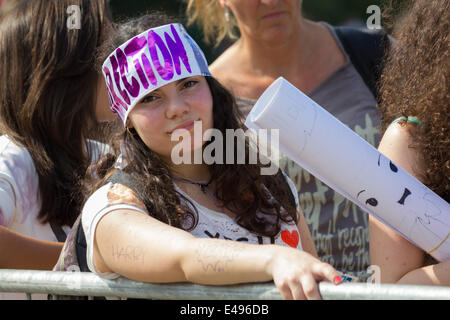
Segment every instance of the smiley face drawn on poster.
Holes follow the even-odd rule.
[[[377,176],[381,176],[384,186],[380,186],[376,189],[367,188],[360,190],[357,194],[357,199],[365,205],[370,211],[374,212],[383,220],[396,230],[403,234],[406,238],[415,243],[427,252],[431,254],[439,249],[439,255],[449,257],[450,253],[450,206],[444,200],[440,198],[417,180],[409,175],[390,160],[380,153],[377,160]],[[379,190],[379,194],[373,194],[373,190]]]

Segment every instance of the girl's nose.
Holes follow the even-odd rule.
[[[172,119],[177,117],[181,117],[187,113],[189,112],[190,108],[188,104],[185,100],[180,97],[177,96],[172,98],[168,101],[168,106],[166,110],[166,116],[168,119]]]

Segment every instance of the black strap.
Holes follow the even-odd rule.
[[[76,234],[75,247],[78,265],[78,268],[79,266],[81,272],[91,272],[88,267],[87,260],[87,247],[86,240],[84,232],[81,221],[77,227]],[[106,300],[106,297],[95,297],[92,299],[97,300]],[[87,300],[89,298],[87,297],[81,297],[81,296],[76,298],[83,300]]]
[[[82,223],[79,223],[78,228],[77,226],[76,234],[75,247],[78,264],[79,267],[81,272],[90,272],[87,262],[87,245]]]
[[[280,168],[274,176],[264,176],[263,178],[263,182],[265,186],[266,186],[270,193],[279,192],[286,194],[289,204],[294,208],[298,207],[297,206],[297,205],[293,191],[288,181],[288,177]],[[276,179],[280,181],[281,185],[281,187],[280,185],[281,190],[273,190],[274,186],[271,182],[272,179]]]
[[[75,245],[78,264],[81,272],[90,272],[87,262],[87,246],[85,234],[81,223],[78,224]],[[107,183],[119,183],[132,189],[145,203],[144,198],[142,198],[142,193],[138,187],[135,177],[131,174],[125,172],[121,170],[117,170],[107,181]],[[147,209],[148,207],[146,203]]]
[[[141,195],[140,188],[138,188],[136,180],[134,176],[133,175],[122,170],[117,170],[107,181],[107,183],[119,183],[130,188],[131,189],[139,196]]]
[[[290,204],[295,208],[297,207],[296,200],[295,202],[295,197],[289,184],[287,179],[288,179],[287,175],[283,174],[280,169],[279,171],[283,177],[282,178],[282,179],[285,183],[287,190],[287,192]]]
[[[297,210],[297,204],[295,200],[295,197],[289,184],[287,181],[287,175],[284,180],[288,188],[288,198],[291,206],[295,209],[297,213],[297,220],[296,222],[298,223],[299,216],[298,215],[299,214]]]
[[[148,212],[153,212],[153,208],[151,204],[146,200],[147,198],[142,187],[138,182],[140,178],[133,173],[128,173],[122,170],[118,170],[106,181],[109,183],[118,183],[123,185],[129,188],[134,191],[141,200],[142,200],[146,207]]]
[[[363,79],[365,83],[372,93],[377,101],[379,103],[379,92],[378,83],[381,75],[385,54],[389,48],[390,41],[387,33],[382,30],[372,30],[341,26],[339,27],[334,27],[336,34],[341,42],[351,61],[354,66]]]
[[[61,226],[57,225],[53,224],[55,223],[50,222],[50,226],[55,236],[59,242],[65,242],[65,241],[67,237],[66,233],[64,231]]]

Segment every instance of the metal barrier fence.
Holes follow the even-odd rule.
[[[114,280],[103,279],[91,273],[19,270],[12,270],[2,269],[0,273],[0,292],[16,292],[27,293],[29,298],[31,293],[44,293],[56,295],[81,296],[93,297],[98,296],[125,298],[179,300],[280,300],[281,296],[273,283],[258,283],[222,286],[210,286],[184,283],[164,284],[154,284],[137,282],[121,278]],[[361,283],[347,283],[336,286],[330,283],[322,282],[319,286],[319,290],[324,300],[450,300],[450,287],[403,285],[373,284]]]

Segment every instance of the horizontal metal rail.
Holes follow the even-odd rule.
[[[75,296],[133,298],[146,299],[181,300],[277,300],[282,298],[273,282],[218,286],[212,286],[183,283],[155,284],[132,281],[124,278],[112,280],[103,279],[91,273],[20,270],[12,270],[2,269],[0,273],[0,292],[45,293],[54,295]],[[402,285],[355,283],[347,283],[336,286],[330,283],[321,282],[318,288],[324,300],[450,300],[450,287]]]

